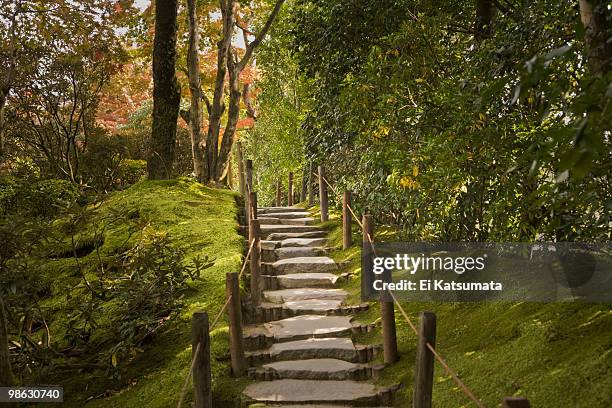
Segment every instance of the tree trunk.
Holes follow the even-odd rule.
[[[217,167],[217,160],[219,149],[219,138],[222,115],[225,109],[224,102],[224,87],[229,55],[235,20],[234,16],[235,4],[235,0],[219,0],[223,18],[223,35],[221,39],[218,43],[217,66],[217,72],[215,81],[214,94],[209,116],[209,122],[206,145],[206,150],[209,172],[209,178],[214,181],[220,181],[220,176],[216,173]]]
[[[217,72],[215,83],[214,96],[209,115],[209,127],[207,137],[206,151],[210,172],[210,179],[218,182],[223,180],[226,175],[228,159],[234,140],[240,113],[240,101],[241,95],[239,81],[240,74],[250,59],[254,50],[263,40],[279,12],[284,0],[277,0],[274,8],[260,32],[252,43],[246,45],[246,50],[240,61],[235,60],[230,49],[235,21],[235,0],[221,0],[221,9],[223,17],[223,36],[218,45]],[[220,146],[219,141],[221,118],[224,111],[223,101],[225,76],[228,70],[230,79],[230,104],[226,128]]]
[[[0,294],[0,386],[9,386],[14,385],[14,379],[12,373],[8,345],[8,335],[7,322],[3,300]]]
[[[198,181],[203,182],[208,176],[208,172],[201,132],[202,120],[202,103],[203,98],[201,88],[199,60],[199,33],[197,19],[197,9],[196,0],[187,0],[189,20],[188,70],[189,84],[191,96],[190,120],[189,124],[191,133],[192,153],[194,173]]]
[[[301,186],[300,197],[300,202],[305,202],[307,197],[308,185],[309,176],[308,173],[308,166],[305,164],[303,168],[303,173]]]
[[[243,100],[246,108],[247,114],[248,117],[253,119],[256,120],[258,116],[258,113],[255,107],[252,102],[250,95],[251,88],[251,84],[245,84],[244,83],[242,95],[243,93]]]
[[[237,128],[240,112],[241,93],[239,80],[240,72],[234,57],[230,54],[228,61],[230,92],[228,115],[227,122],[221,143],[217,160],[217,168],[216,170],[217,180],[223,180],[227,169],[230,154]]]
[[[155,0],[155,31],[153,57],[153,78],[154,82],[153,99],[153,119],[151,145],[147,166],[150,179],[171,179],[174,159],[177,124],[180,100],[180,88],[175,73],[176,53],[178,0]]]
[[[585,30],[586,55],[591,72],[595,76],[601,76],[609,72],[612,65],[612,42],[607,41],[607,25],[608,1],[600,0],[579,0],[581,20]]]
[[[490,35],[490,28],[492,20],[493,12],[493,0],[476,0],[476,23],[474,32],[476,40],[480,41]]]

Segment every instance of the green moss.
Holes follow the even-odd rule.
[[[437,314],[437,349],[465,383],[487,407],[498,407],[503,397],[515,395],[526,396],[535,407],[612,407],[612,304],[510,303],[401,303],[412,321],[418,323],[418,312],[428,310]],[[403,383],[404,387],[398,392],[396,406],[411,407],[412,384],[414,371],[416,337],[396,308],[397,335],[400,361],[384,370],[379,384]],[[433,404],[439,407],[465,407],[473,405],[440,364],[435,364]],[[348,302],[360,303],[360,254],[361,232],[356,225],[353,230],[354,246],[346,250],[335,249],[330,256],[339,262],[345,262],[344,271],[356,273],[353,279],[343,287],[350,293]],[[329,246],[341,249],[342,235],[338,214],[332,214],[330,223],[325,225],[329,230]],[[360,322],[374,322],[381,316],[377,302],[370,302],[370,310],[355,317]],[[356,339],[360,342],[382,343],[380,328]],[[375,235],[382,240],[394,240],[393,230],[378,228]]]
[[[102,236],[99,248],[79,258],[82,265],[92,265],[99,257],[103,260],[129,247],[138,237],[137,231],[145,225],[168,234],[172,243],[186,253],[185,263],[197,256],[208,256],[214,260],[214,266],[203,271],[202,279],[190,283],[191,289],[186,296],[185,305],[176,319],[169,322],[131,362],[122,362],[127,368],[122,378],[111,381],[103,371],[53,373],[54,378],[46,381],[65,385],[65,407],[167,407],[176,405],[185,378],[189,370],[191,350],[191,313],[196,310],[207,310],[212,321],[225,302],[225,272],[238,271],[243,257],[244,239],[238,234],[236,196],[228,190],[210,189],[186,179],[165,181],[142,181],[126,190],[112,194],[99,208],[94,209],[77,235],[81,246],[95,242],[95,236]],[[222,405],[237,398],[236,390],[243,382],[236,383],[229,375],[227,321],[223,315],[212,335],[213,389],[215,401]],[[75,258],[61,258],[52,253],[44,268],[46,274],[55,276],[53,292],[59,294],[68,289],[75,273]],[[66,316],[56,316],[51,327],[55,338],[60,339],[65,331]],[[103,327],[108,324],[114,305],[110,302],[105,305],[99,324]],[[45,307],[52,309],[67,302],[65,296],[58,295],[45,302]],[[102,345],[108,340],[102,328],[89,342]],[[60,252],[71,246],[66,237],[57,247]],[[183,406],[191,406],[190,391]],[[59,231],[64,226],[61,220],[56,225]]]

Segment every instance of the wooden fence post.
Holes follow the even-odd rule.
[[[384,296],[381,296],[380,304],[381,310],[382,325],[383,347],[384,360],[385,364],[391,364],[397,361],[399,357],[397,345],[395,316],[394,305],[394,301],[387,301],[383,300]]]
[[[249,203],[249,219],[251,220],[256,219],[258,218],[257,213],[258,204],[257,201],[257,193],[252,191],[250,194]]]
[[[294,173],[292,172],[289,173],[288,184],[288,206],[293,206],[293,179]]]
[[[350,190],[345,190],[343,194],[343,207],[342,211],[343,231],[343,249],[349,248],[352,244],[352,215],[348,207],[351,205],[351,199],[352,195]]]
[[[307,197],[308,181],[307,169],[305,168],[304,168],[302,174],[301,186],[300,193],[300,202],[305,202]]]
[[[247,159],[246,162],[246,179],[247,191],[253,191],[253,163],[251,159]]]
[[[259,221],[255,219],[251,221],[249,232],[249,235],[254,243],[251,250],[250,261],[251,280],[250,284],[251,292],[251,299],[253,304],[256,305],[259,303],[260,295],[261,264],[260,265],[261,252],[260,229]]]
[[[209,321],[207,312],[195,312],[192,316],[192,359],[194,359],[193,370],[194,408],[212,408],[212,391],[211,368],[210,343],[209,330]],[[198,351],[196,356],[196,349]]]
[[[253,191],[252,180],[252,160],[246,160],[245,171],[245,211],[247,219],[247,225],[250,225],[251,213],[250,214],[251,209],[250,200],[250,192]]]
[[[237,140],[236,147],[236,158],[238,166],[239,180],[239,190],[240,194],[244,197],[246,196],[245,179],[245,174],[243,158],[242,151],[242,142]]]
[[[244,376],[247,368],[246,363],[243,346],[243,340],[242,317],[239,282],[237,273],[226,273],[226,293],[229,300],[228,309],[229,323],[230,345],[230,351],[232,371],[234,376],[239,377]]]
[[[312,161],[309,163],[308,188],[308,205],[310,206],[314,205],[314,165]]]
[[[420,321],[418,331],[418,339],[415,369],[415,379],[413,399],[413,408],[431,408],[432,404],[433,374],[434,376],[434,355],[426,344],[428,343],[435,348],[436,326],[436,317],[434,313],[430,312],[420,312]]]
[[[368,214],[364,214],[362,217],[362,267],[361,288],[362,300],[371,300],[371,296],[373,292],[373,287],[374,275],[372,267],[373,267],[373,259],[374,255],[373,251],[373,247],[369,239],[374,239],[374,228],[372,216]]]
[[[232,162],[232,158],[231,153],[228,158],[227,170],[226,175],[226,179],[229,189],[233,189],[233,179]]]
[[[325,172],[323,166],[318,166],[319,180],[319,192],[320,202],[321,222],[325,222],[329,220],[328,211],[328,196],[327,185],[325,181]]]
[[[282,204],[282,195],[281,182],[279,178],[276,183],[276,201],[275,205],[279,208]]]
[[[531,408],[530,402],[527,398],[519,397],[505,397],[502,402],[502,408]]]

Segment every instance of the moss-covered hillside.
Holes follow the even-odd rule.
[[[184,263],[190,263],[197,257],[209,257],[215,265],[204,270],[200,279],[190,282],[179,315],[168,322],[147,342],[131,361],[117,361],[123,367],[118,378],[110,378],[105,369],[56,371],[45,382],[64,385],[65,407],[164,407],[175,406],[190,364],[190,323],[191,313],[196,310],[206,310],[212,320],[225,302],[225,273],[238,270],[242,260],[244,241],[238,230],[236,194],[227,190],[211,189],[186,179],[166,181],[143,181],[122,192],[113,193],[97,208],[91,210],[77,234],[77,247],[83,249],[84,254],[79,254],[79,262],[85,267],[133,245],[142,234],[143,228],[169,237],[170,244],[184,255]],[[234,399],[234,380],[229,378],[227,325],[224,316],[211,335],[212,340],[214,396],[222,406],[227,399]],[[53,278],[55,289],[68,286],[76,258],[68,256],[56,256],[43,265],[44,272]],[[102,329],[98,328],[96,338],[89,341],[104,347],[109,338],[103,329],[105,321],[112,322],[113,304],[105,305],[100,318]],[[59,342],[67,325],[67,317],[59,314],[53,319],[52,332]],[[46,305],[51,308],[67,301],[66,297],[58,295],[47,301]],[[191,406],[191,396],[187,395],[185,406]],[[98,248],[85,255],[92,246]],[[70,239],[63,242],[68,248]]]

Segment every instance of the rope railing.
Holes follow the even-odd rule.
[[[187,389],[189,385],[189,381],[193,373],[193,371],[200,349],[200,343],[197,343],[196,347],[193,354],[192,359],[188,373],[185,379],[182,387],[180,396],[179,400],[177,404],[177,408],[181,408]],[[219,321],[221,317],[225,312],[229,304],[233,297],[230,295],[219,312],[216,316],[209,328],[209,332],[212,332]],[[242,277],[246,269],[255,241],[254,239],[250,244],[246,255],[243,262],[238,278],[239,279]]]
[[[485,408],[484,405],[458,376],[458,375],[449,365],[443,357],[439,354],[431,343],[426,342],[426,346],[431,352],[435,358],[451,377],[457,385],[476,406],[480,408]],[[400,303],[391,291],[388,288],[387,291],[393,300],[394,303],[398,308],[403,317],[418,339],[419,335],[417,327],[410,318]],[[372,249],[373,256],[378,256],[375,248],[374,241],[370,234],[366,232],[367,238]],[[341,198],[341,196],[338,192],[325,177],[321,175],[323,180],[336,196]],[[363,225],[350,205],[347,202],[347,207],[363,231]],[[314,172],[315,176],[320,176]]]

